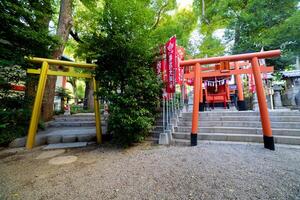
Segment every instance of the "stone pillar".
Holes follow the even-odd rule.
[[[258,111],[259,110],[258,103],[257,95],[255,92],[253,95],[253,109],[254,111]]]
[[[275,85],[273,86],[274,92],[274,103],[275,109],[279,109],[283,107],[281,99],[281,94],[282,86],[280,85]]]

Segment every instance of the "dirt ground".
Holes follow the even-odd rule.
[[[275,152],[263,148],[261,144],[200,143],[197,147],[187,147],[173,146],[169,147],[152,145],[147,142],[125,150],[107,146],[101,147],[95,145],[86,148],[57,151],[50,150],[46,151],[40,147],[30,151],[19,149],[4,149],[0,151],[0,199],[26,199],[30,200],[41,199],[60,199],[64,200],[73,199],[185,199],[296,199],[300,200],[300,148],[294,148],[278,145]]]

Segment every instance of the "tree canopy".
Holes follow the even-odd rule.
[[[276,49],[280,49],[284,52],[283,56],[272,63],[278,68],[283,68],[295,62],[295,56],[299,54],[299,40],[300,36],[299,19],[299,9],[297,0],[276,1],[268,0],[234,0],[230,1],[226,0],[215,1],[211,0],[194,0],[194,12],[198,14],[198,16],[201,21],[201,33],[205,35],[211,35],[214,30],[221,29],[226,29],[226,38],[227,42],[233,41],[233,44],[230,53],[242,53],[246,52],[259,51],[263,48],[266,50]]]

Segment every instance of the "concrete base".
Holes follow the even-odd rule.
[[[175,133],[170,131],[170,130],[167,130],[166,133],[168,134],[169,142],[170,144],[173,140],[173,135],[171,134]]]
[[[56,149],[74,148],[85,147],[87,146],[87,142],[78,142],[74,143],[65,143],[51,144],[47,145],[49,146],[44,147],[45,150]]]
[[[199,111],[201,112],[205,111],[205,103],[199,103]]]
[[[159,144],[162,145],[169,145],[170,143],[168,133],[160,133],[159,138]]]
[[[197,133],[195,134],[196,133],[191,133],[190,138],[191,136],[191,146],[197,146]]]
[[[275,150],[274,139],[273,137],[263,136],[264,143],[264,147],[271,150]]]

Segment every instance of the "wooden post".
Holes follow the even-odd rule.
[[[200,76],[201,70],[200,66],[201,67],[199,63],[196,63],[194,73],[195,73],[194,77],[194,94],[193,107],[192,122],[191,141],[191,146],[196,146],[197,144],[197,135],[198,125],[199,109],[200,91],[201,86],[200,85],[200,81],[201,77]]]
[[[256,87],[258,101],[262,126],[263,135],[264,143],[264,147],[271,150],[275,150],[274,139],[272,135],[272,131],[271,126],[268,109],[266,101],[266,97],[264,92],[263,83],[261,78],[261,74],[259,65],[257,57],[253,57],[251,61],[254,78]]]

